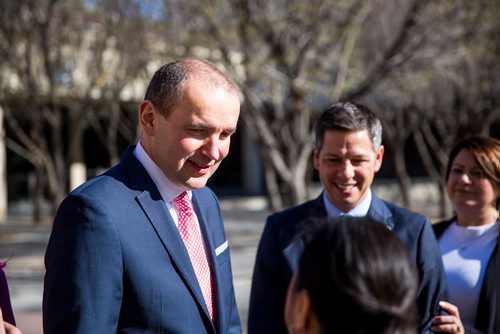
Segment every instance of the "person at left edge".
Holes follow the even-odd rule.
[[[64,199],[57,212],[45,256],[46,273],[44,283],[43,308],[43,326],[45,334],[58,333],[241,333],[241,325],[235,300],[228,246],[224,231],[220,209],[215,194],[204,185],[228,153],[231,135],[235,132],[239,115],[240,105],[237,89],[225,75],[207,62],[197,59],[183,59],[164,65],[156,71],[149,85],[144,99],[139,108],[139,120],[142,132],[139,143],[125,152],[120,163],[102,175],[90,180],[72,192]],[[180,210],[174,199],[186,193],[192,202],[210,268],[213,308],[209,311],[189,253],[178,230]]]
[[[21,334],[21,331],[15,326],[16,324],[14,316],[10,299],[10,295],[6,275],[4,269],[5,264],[0,259],[0,334]]]

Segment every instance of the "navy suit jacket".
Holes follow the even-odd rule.
[[[297,234],[303,232],[305,225],[305,220],[311,217],[326,217],[326,212],[321,195],[316,199],[272,215],[268,217],[261,239],[257,253],[253,277],[250,301],[248,328],[248,334],[282,333],[286,334],[287,330],[284,321],[284,307],[287,289],[292,275],[292,270],[289,264],[288,246],[295,241]],[[411,256],[417,266],[420,278],[420,282],[418,290],[418,306],[420,318],[419,326],[422,333],[430,332],[432,318],[439,313],[438,301],[446,299],[447,293],[446,281],[437,242],[428,218],[401,208],[391,203],[382,200],[373,194],[368,216],[385,225],[396,233],[407,246]]]
[[[46,274],[44,284],[43,307],[43,324],[45,333],[183,333],[241,333],[241,325],[236,305],[232,279],[230,258],[220,210],[216,196],[207,187],[193,192],[192,200],[208,250],[216,285],[216,302],[217,318],[214,326],[211,322],[205,302],[184,244],[155,184],[129,147],[120,163],[104,174],[88,181],[67,196],[60,206],[56,216],[45,257]]]

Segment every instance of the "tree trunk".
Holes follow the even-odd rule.
[[[112,102],[110,108],[109,121],[107,134],[106,139],[106,145],[110,160],[109,161],[111,167],[119,162],[119,156],[117,144],[117,137],[120,118],[121,111],[118,102]]]
[[[42,222],[43,210],[42,206],[44,197],[43,194],[45,182],[44,172],[43,171],[43,167],[35,166],[35,172],[33,189],[32,196],[33,210],[32,215],[34,224],[38,224]]]
[[[404,207],[410,209],[412,205],[410,195],[410,191],[412,183],[407,171],[404,153],[404,143],[400,143],[395,145],[394,146],[394,159],[396,174],[402,197],[402,202]]]
[[[439,214],[442,219],[449,217],[451,213],[449,211],[450,208],[448,204],[446,191],[445,186],[437,185],[439,193]]]
[[[4,112],[2,107],[0,105],[0,224],[5,222],[7,220],[8,198],[7,189],[6,168],[7,164],[6,155],[5,132],[4,125]]]
[[[67,192],[66,189],[66,184],[67,174],[66,172],[59,174],[57,174],[53,165],[48,161],[45,167],[46,175],[47,176],[43,179],[46,180],[47,188],[49,194],[49,198],[51,202],[51,208],[52,214],[56,215],[55,214],[59,205]]]
[[[307,187],[305,181],[305,176],[301,176],[303,177],[295,177],[290,184],[291,196],[292,201],[291,206],[297,205],[304,202],[307,198]]]
[[[280,210],[283,206],[282,198],[281,195],[276,175],[273,168],[268,163],[264,161],[264,173],[266,185],[268,200],[270,204],[269,206],[272,211],[276,211]]]
[[[86,122],[82,112],[77,112],[75,116],[71,117],[70,122],[70,138],[68,151],[69,161],[69,190],[71,191],[84,182],[85,182],[87,177],[86,172],[86,167],[83,149],[84,131],[86,126]]]

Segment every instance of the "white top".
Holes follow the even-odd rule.
[[[170,181],[163,172],[149,156],[142,146],[140,142],[138,142],[133,152],[135,156],[143,166],[157,187],[163,200],[169,211],[169,212],[173,219],[174,223],[178,226],[178,209],[176,205],[173,205],[173,200],[183,192],[186,191],[191,199],[192,193]],[[200,225],[196,216],[194,214],[197,225]]]
[[[441,252],[449,290],[449,301],[453,304],[458,306],[462,322],[466,325],[473,326],[475,321],[479,297],[487,265],[497,242],[500,224],[497,220],[489,224],[481,226],[470,226],[466,227],[460,226],[453,222],[443,233],[438,242]]]

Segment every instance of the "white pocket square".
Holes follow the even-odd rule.
[[[226,240],[226,241],[215,249],[215,255],[217,256],[221,254],[223,252],[228,248],[228,240]]]

